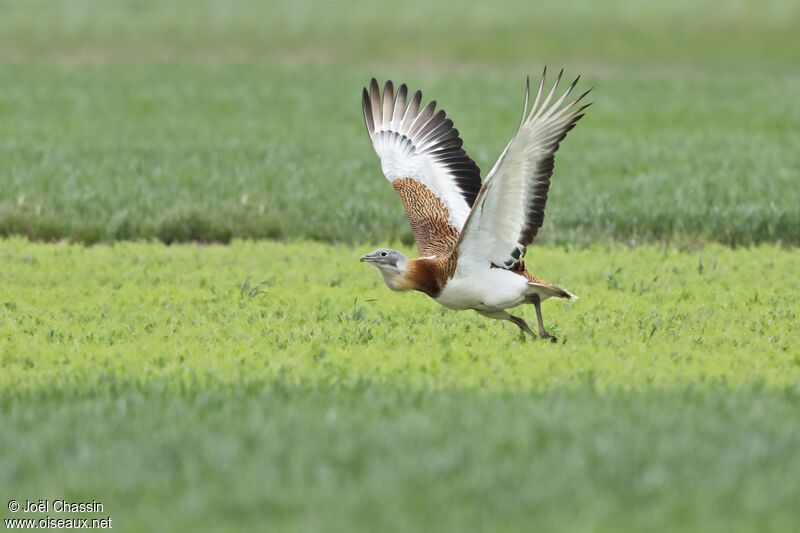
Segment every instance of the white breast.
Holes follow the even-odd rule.
[[[477,272],[466,277],[455,277],[450,280],[436,299],[437,302],[446,307],[457,310],[473,309],[478,310],[498,310],[511,308],[520,305],[525,299],[524,294],[528,287],[527,279],[519,275],[503,269],[493,268],[488,268],[478,273]]]

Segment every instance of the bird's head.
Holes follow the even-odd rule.
[[[408,260],[405,255],[395,250],[384,248],[379,248],[373,252],[361,257],[360,261],[372,264],[380,270],[388,287],[394,290],[401,290],[399,283],[402,277],[406,272],[408,264]]]

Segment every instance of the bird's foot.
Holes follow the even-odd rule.
[[[540,333],[540,337],[543,339],[548,340],[553,343],[557,343],[558,342],[558,338],[546,331],[544,331]]]

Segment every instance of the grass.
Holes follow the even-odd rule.
[[[798,41],[794,24],[799,12],[797,4],[786,0],[766,0],[758,2],[714,0],[700,4],[684,0],[668,4],[636,3],[613,0],[602,6],[584,0],[567,4],[553,0],[538,2],[533,6],[523,0],[505,2],[502,9],[473,0],[432,4],[421,0],[411,0],[395,9],[376,3],[350,1],[333,4],[319,0],[258,2],[250,0],[192,2],[192,9],[186,9],[186,2],[119,1],[112,3],[81,0],[53,5],[12,0],[0,5],[0,61],[21,62],[101,63],[111,61],[152,61],[251,62],[266,61],[336,63],[475,64],[519,64],[543,57],[546,61],[595,62],[644,66],[680,64],[714,69],[739,68],[742,64],[777,69],[797,67],[793,47]]]
[[[112,516],[114,528],[124,531],[376,531],[575,531],[618,532],[651,530],[703,532],[791,531],[797,523],[800,405],[798,392],[773,393],[762,389],[665,391],[646,394],[616,391],[601,394],[591,390],[532,393],[474,394],[456,390],[414,390],[389,384],[364,383],[354,388],[231,385],[173,393],[171,384],[157,383],[81,396],[42,393],[33,397],[1,397],[0,494],[3,498],[62,498],[103,502],[105,511],[92,517]]]
[[[55,5],[4,3],[0,28],[0,120],[0,236],[23,235],[40,240],[68,239],[88,243],[140,238],[175,241],[227,242],[234,238],[310,239],[351,243],[410,240],[410,230],[392,190],[386,184],[364,130],[359,107],[360,89],[371,76],[405,81],[439,101],[460,127],[468,151],[486,173],[517,126],[525,74],[538,75],[543,64],[566,65],[569,76],[584,73],[584,86],[594,86],[594,106],[560,151],[543,238],[550,243],[587,242],[609,238],[630,241],[716,241],[732,244],[771,242],[798,243],[800,217],[795,201],[800,160],[792,140],[800,116],[798,71],[791,59],[800,42],[788,23],[797,7],[786,1],[760,5],[706,2],[687,17],[677,7],[541,5],[534,14],[521,3],[502,9],[435,7],[430,20],[452,27],[475,28],[454,43],[451,31],[428,31],[410,44],[402,36],[421,20],[410,5],[394,26],[380,23],[387,14],[379,8],[329,9],[333,4],[237,4],[240,9],[223,10],[220,4],[203,3],[189,16],[180,4],[76,3]],[[576,30],[567,31],[553,20],[570,21]],[[684,36],[674,36],[677,16]]]
[[[782,531],[798,521],[796,475],[800,474],[799,361],[795,347],[800,340],[794,299],[800,275],[796,252],[770,246],[733,250],[716,245],[692,252],[663,247],[533,248],[531,258],[539,273],[557,280],[584,297],[574,304],[546,303],[545,319],[564,341],[556,345],[520,338],[511,325],[442,309],[421,294],[391,294],[373,269],[356,261],[361,249],[306,243],[289,244],[236,242],[231,246],[170,246],[132,243],[90,247],[8,240],[0,244],[5,277],[0,307],[0,482],[3,498],[95,498],[123,530],[172,531],[267,529],[294,531],[438,530],[521,531],[528,529],[631,532],[655,525],[682,531]]]
[[[800,276],[796,252],[769,247],[733,251],[716,245],[697,252],[679,252],[667,247],[647,247],[630,250],[614,246],[585,249],[533,248],[528,266],[547,279],[553,279],[584,298],[575,304],[547,303],[544,321],[563,341],[553,346],[520,338],[514,325],[441,308],[422,294],[397,295],[387,290],[377,272],[356,260],[366,250],[313,244],[237,243],[229,247],[164,246],[129,244],[95,247],[31,245],[19,240],[3,243],[4,282],[1,386],[11,390],[94,389],[159,379],[181,387],[204,386],[210,382],[241,383],[281,380],[297,384],[351,385],[366,380],[402,382],[412,386],[440,386],[497,390],[547,390],[553,386],[577,387],[589,382],[597,388],[717,384],[786,387],[797,386],[800,366],[794,347],[800,341],[794,297]],[[530,319],[536,317],[530,308],[520,311]]]

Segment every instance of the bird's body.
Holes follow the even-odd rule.
[[[504,269],[492,268],[483,273],[477,273],[464,276],[457,276],[449,280],[440,293],[434,299],[443,306],[455,310],[498,311],[516,307],[524,303],[530,289],[528,280],[523,276]]]
[[[445,307],[456,310],[474,310],[487,317],[512,321],[525,332],[534,334],[523,319],[508,314],[505,310],[531,303],[536,309],[540,336],[553,338],[544,328],[539,303],[550,297],[576,299],[570,292],[529,274],[523,259],[528,245],[532,243],[543,220],[555,150],[587,106],[575,107],[582,97],[560,107],[578,80],[552,105],[548,106],[561,76],[543,101],[544,73],[535,102],[528,112],[528,90],[520,128],[482,184],[478,168],[462,149],[458,132],[442,110],[435,114],[435,101],[420,109],[421,93],[417,92],[408,102],[406,85],[401,85],[396,94],[390,81],[385,84],[382,97],[375,79],[362,95],[365,121],[384,173],[395,189],[407,213],[420,253],[419,259],[409,259],[394,250],[380,249],[361,258],[379,267],[387,285],[394,291],[416,290],[426,294]]]

